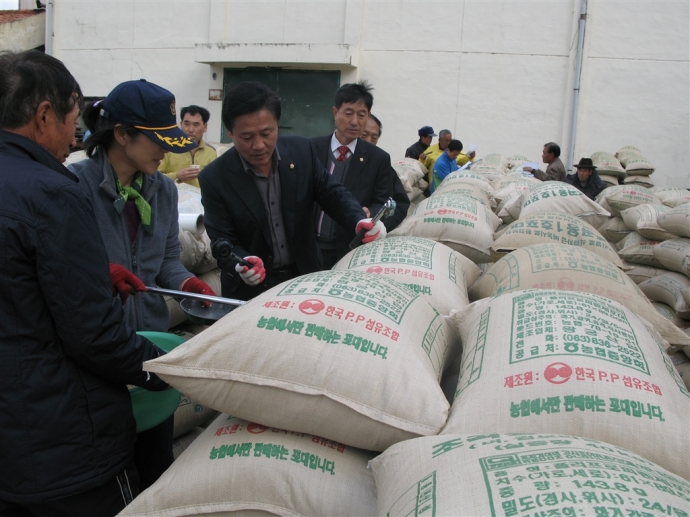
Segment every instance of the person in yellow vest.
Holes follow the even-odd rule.
[[[198,144],[198,147],[186,152],[178,154],[174,153],[166,153],[159,170],[178,183],[185,183],[199,188],[197,177],[204,167],[217,158],[216,150],[203,141],[203,136],[207,130],[207,124],[210,117],[210,112],[201,106],[191,105],[181,109],[181,129]]]
[[[429,146],[424,153],[420,154],[419,161],[424,164],[428,171],[428,181],[431,186],[433,180],[432,175],[433,167],[436,161],[444,152],[453,138],[451,131],[447,129],[442,129],[438,135],[438,142]],[[464,166],[467,162],[474,161],[475,155],[474,151],[468,155],[461,151],[456,160],[458,167]]]

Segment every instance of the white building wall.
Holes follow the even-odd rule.
[[[208,100],[208,89],[221,89],[224,67],[274,66],[341,70],[341,83],[365,78],[375,85],[373,111],[385,124],[380,144],[395,160],[417,139],[416,130],[423,125],[449,129],[466,144],[477,143],[479,155],[497,152],[507,156],[518,152],[538,161],[543,143],[553,140],[561,144],[563,157],[568,157],[580,0],[521,1],[321,0],[305,1],[283,0],[172,0],[86,1],[56,0],[55,52],[78,78],[87,96],[104,96],[120,81],[144,77],[173,91],[180,106],[193,103],[207,106],[212,114],[207,140],[219,141],[221,102]],[[690,187],[690,16],[688,0],[624,1],[589,0],[574,160],[597,151],[615,152],[624,145],[636,145],[657,166],[656,183]]]

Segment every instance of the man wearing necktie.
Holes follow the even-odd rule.
[[[351,241],[360,230],[367,230],[363,243],[383,237],[380,224],[368,219],[354,196],[322,168],[310,140],[300,136],[278,136],[281,107],[279,97],[260,82],[243,82],[228,91],[223,101],[222,119],[229,136],[233,139],[235,146],[206,167],[199,176],[206,229],[213,242],[223,239],[233,245],[235,255],[244,259],[244,265],[229,256],[216,256],[220,269],[223,296],[248,300],[278,284],[299,276],[323,269],[316,240],[313,214],[315,203],[347,230],[347,236]]]
[[[368,120],[373,103],[372,88],[365,82],[342,85],[336,93],[333,111],[336,126],[333,135],[312,138],[318,158],[334,180],[342,184],[350,190],[367,214],[373,216],[391,196],[396,201],[397,207],[394,215],[384,220],[384,231],[390,231],[399,225],[406,215],[410,204],[401,182],[392,167],[389,154],[379,148],[360,138]],[[340,226],[318,207],[316,207],[316,219],[317,241],[322,253],[325,268],[329,269],[349,251],[349,243],[348,232]]]

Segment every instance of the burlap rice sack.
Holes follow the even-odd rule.
[[[622,262],[615,251],[598,232],[591,225],[572,215],[552,212],[538,212],[514,222],[505,229],[490,248],[492,257],[495,261],[517,249],[534,244],[547,243],[557,243],[580,247],[587,249],[607,259],[620,268],[628,269]]]
[[[631,280],[638,285],[646,280],[668,272],[669,271],[665,269],[629,263],[624,261],[625,265],[632,267],[632,269],[627,270],[626,273]]]
[[[597,196],[596,201],[598,203],[607,210],[614,216],[620,216],[621,211],[644,204],[661,204],[645,187],[620,185],[607,188]]]
[[[610,213],[584,195],[580,190],[568,184],[560,182],[545,182],[531,188],[529,193],[524,193],[520,214],[521,218],[536,212],[559,212],[568,213],[581,218],[597,229],[609,218]]]
[[[516,154],[508,157],[506,159],[508,163],[509,168],[512,169],[518,167],[522,167],[523,164],[530,161],[529,158],[523,155]]]
[[[618,160],[613,154],[606,152],[597,152],[591,155],[591,157],[594,166],[599,174],[616,177],[625,177],[625,170]]]
[[[608,241],[616,243],[626,237],[631,231],[620,217],[612,217],[607,221],[598,229],[601,235]]]
[[[669,271],[662,275],[656,276],[643,282],[638,285],[640,289],[650,300],[660,302],[670,306],[681,319],[690,319],[690,308],[684,297],[684,292],[690,291],[690,278],[680,273],[672,272]]]
[[[491,195],[487,191],[476,185],[467,183],[461,180],[463,178],[453,178],[447,184],[447,180],[444,180],[434,192],[432,195],[449,194],[456,194],[465,196],[481,202],[482,204],[490,209],[496,206]]]
[[[645,204],[622,211],[621,216],[627,226],[632,230],[637,232],[650,240],[661,241],[674,238],[673,234],[668,233],[659,226],[657,222],[659,215],[669,211],[669,208],[658,204]]]
[[[484,176],[465,170],[459,170],[450,174],[444,179],[443,184],[449,185],[454,182],[466,183],[474,185],[484,190],[487,194],[492,195],[494,190],[490,183]]]
[[[681,325],[684,321],[677,315],[673,308],[666,304],[665,303],[652,301],[651,302],[658,314],[670,321],[672,323],[682,329]]]
[[[448,315],[453,310],[460,309],[468,304],[467,290],[481,275],[480,269],[468,259],[443,244],[427,239],[415,237],[388,237],[360,246],[346,255],[334,266],[334,270],[355,270],[382,275],[402,283],[416,292],[423,295],[431,305],[444,315]]]
[[[480,202],[471,198],[458,194],[448,193],[438,193],[420,203],[410,215],[389,235],[394,236],[417,236],[440,242],[459,252],[473,262],[478,263],[491,261],[489,248],[493,242],[493,234],[501,221],[490,209]]]
[[[537,185],[542,183],[541,181],[535,178],[526,177],[521,174],[515,174],[511,173],[500,179],[492,182],[492,186],[496,192],[497,191],[513,183],[526,183],[530,185]]]
[[[618,255],[624,262],[636,265],[648,266],[654,268],[663,268],[662,264],[654,257],[654,248],[658,243],[658,241],[649,240],[636,232],[632,232],[617,244],[619,248]]]
[[[475,303],[450,317],[458,327],[464,345],[458,385],[450,416],[443,433],[568,433],[624,447],[685,478],[690,478],[690,451],[687,447],[687,424],[690,419],[690,396],[661,345],[663,341],[654,329],[621,304],[600,296],[556,290],[529,290],[509,293]],[[660,318],[650,303],[649,310]]]
[[[673,239],[662,242],[654,246],[653,252],[654,258],[660,262],[663,267],[672,271],[676,271],[690,277],[690,239]]]
[[[174,414],[174,422],[173,437],[176,438],[188,432],[214,417],[219,413],[215,410],[193,401],[189,397],[182,395],[177,409]]]
[[[674,208],[690,202],[690,191],[677,187],[672,187],[655,187],[650,190],[663,204],[669,207]]]
[[[509,224],[517,220],[519,217],[523,197],[523,193],[517,190],[511,189],[509,187],[502,190],[503,200],[498,205],[495,212],[503,224]],[[503,194],[504,190],[509,190],[508,195]]]
[[[638,185],[643,187],[650,188],[655,186],[655,181],[651,175],[647,176],[634,175],[636,176],[628,176],[623,180],[623,184],[628,185]]]
[[[646,176],[650,175],[655,171],[655,167],[650,161],[643,156],[632,153],[626,153],[625,158],[621,158],[621,162],[625,161],[625,171],[628,176],[635,175],[641,175]]]
[[[555,289],[597,294],[619,302],[635,313],[649,320],[669,343],[680,346],[690,343],[690,338],[666,320],[657,315],[649,302],[636,285],[619,269],[609,261],[585,249],[561,244],[538,244],[519,249],[501,259],[482,277],[474,285],[469,292],[470,300],[476,300],[505,293],[532,288]]]
[[[616,176],[609,175],[605,174],[600,174],[599,176],[602,181],[608,186],[615,186],[619,185],[618,177]]]
[[[508,161],[501,155],[497,153],[493,153],[485,156],[482,159],[482,166],[491,166],[495,167],[499,169],[505,173],[508,168]]]
[[[657,224],[664,230],[679,237],[685,237],[690,238],[690,203],[686,203],[670,210],[670,211],[659,214],[657,220]]]
[[[303,276],[276,286],[233,311],[200,334],[163,357],[145,363],[144,368],[155,373],[193,400],[220,411],[263,424],[322,436],[368,450],[382,450],[398,441],[418,436],[438,433],[447,418],[448,404],[439,386],[441,375],[448,361],[457,355],[459,344],[446,320],[421,296],[399,283],[379,275],[354,271],[324,271]]]
[[[405,190],[409,195],[412,191],[412,188],[416,186],[420,179],[426,178],[428,172],[425,166],[418,160],[410,158],[403,158],[392,163],[393,168],[396,172]]]
[[[200,436],[204,432],[204,428],[201,427],[197,427],[192,429],[183,435],[180,436],[173,439],[172,446],[172,450],[174,459],[177,459],[191,444],[194,440]]]
[[[450,434],[416,439],[396,445],[370,462],[376,482],[378,498],[377,515],[391,517],[442,516],[530,516],[537,517],[560,516],[618,516],[684,515],[687,511],[688,482],[630,451],[602,442],[574,436],[536,433],[498,434],[491,430],[491,434],[469,435]]]
[[[203,432],[156,482],[138,497],[118,515],[134,517],[238,516],[242,517],[275,516],[291,517],[306,516],[365,516],[374,514],[376,502],[375,482],[366,464],[374,455],[320,437],[263,426],[222,414]]]
[[[206,232],[200,235],[195,235],[185,230],[180,230],[178,237],[180,242],[180,259],[184,267],[189,271],[196,274],[201,274],[217,268],[217,262],[212,256],[210,240]]]

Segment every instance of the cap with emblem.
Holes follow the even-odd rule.
[[[128,125],[140,131],[165,150],[175,153],[182,153],[197,147],[196,143],[185,134],[177,125],[176,118],[175,97],[171,92],[153,83],[148,82],[144,79],[124,82],[115,87],[101,104],[101,116],[111,121]]]

